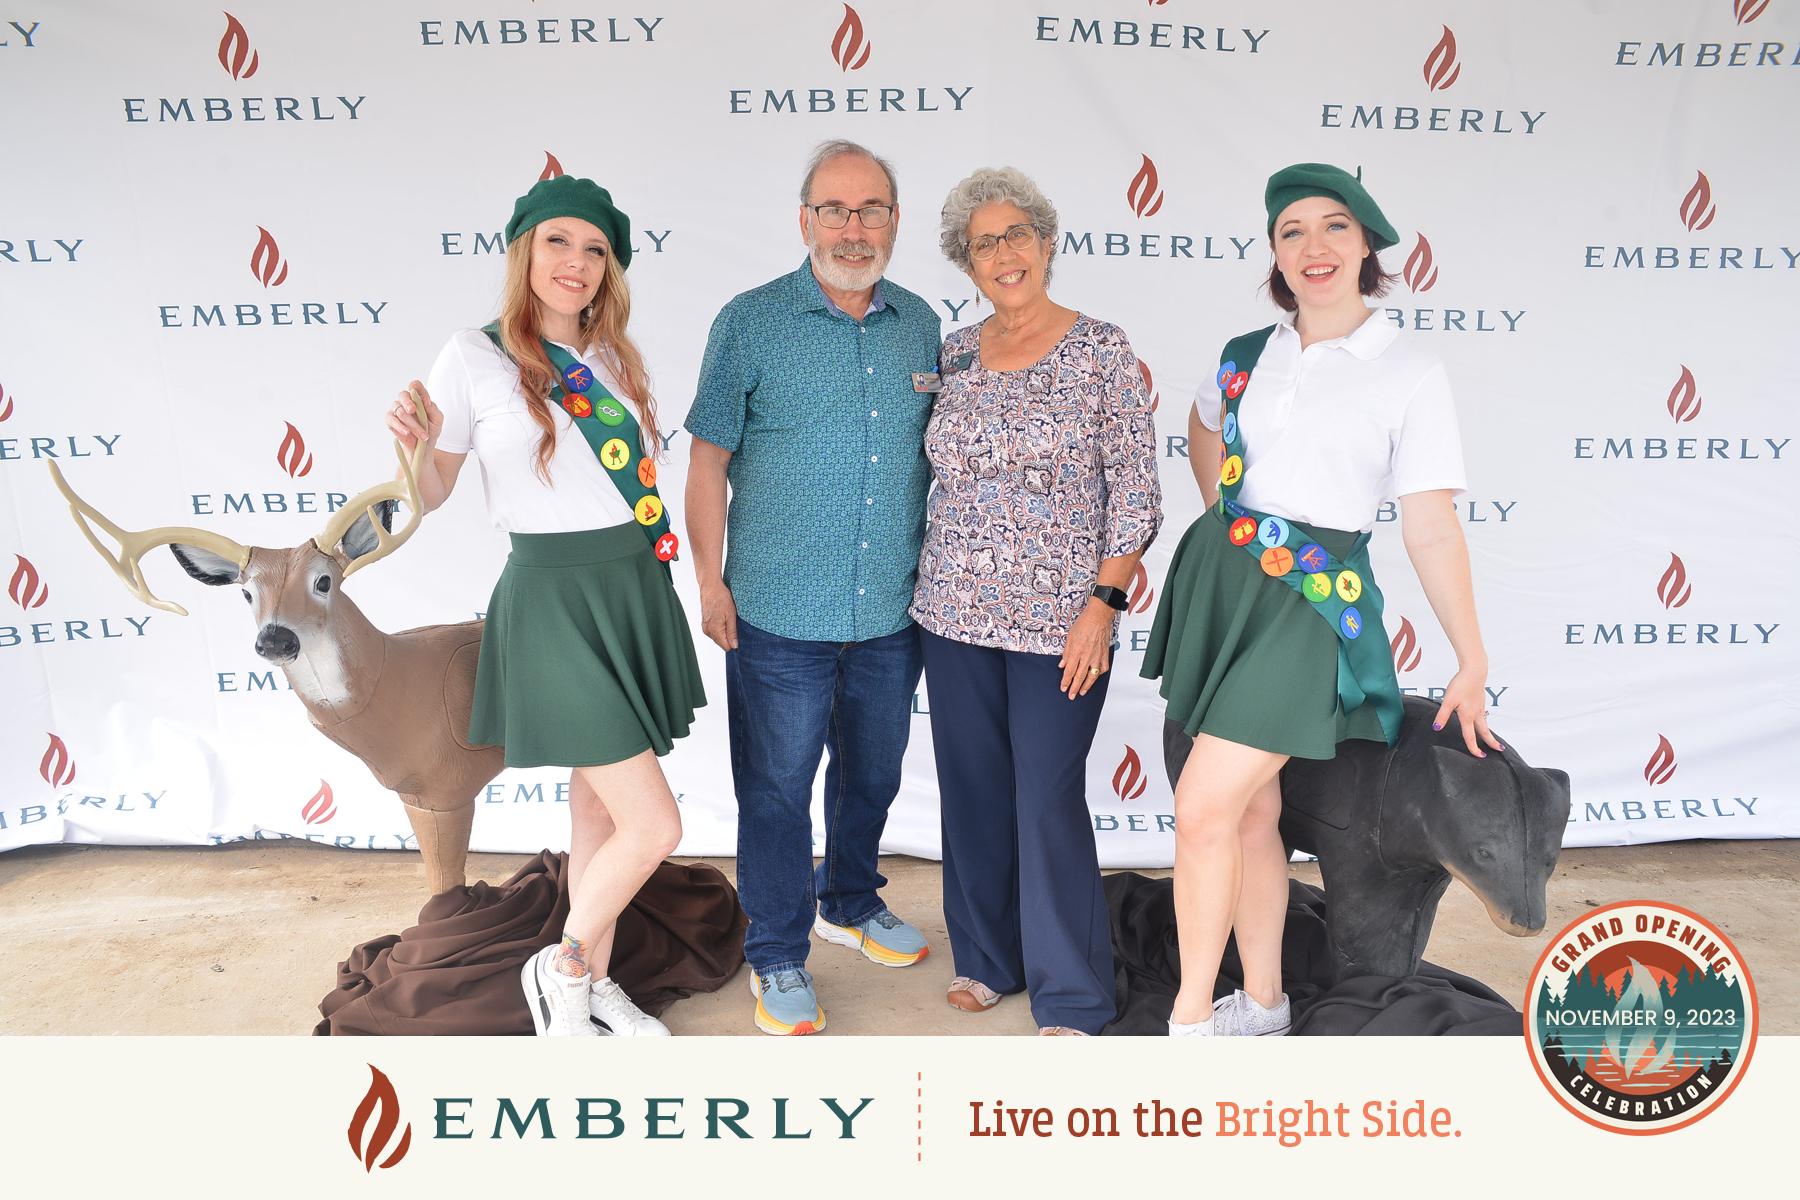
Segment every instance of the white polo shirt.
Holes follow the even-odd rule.
[[[531,417],[520,388],[518,370],[482,330],[472,329],[456,333],[439,354],[426,381],[429,394],[445,414],[437,449],[456,454],[473,452],[479,461],[489,513],[496,527],[507,532],[532,533],[567,532],[610,527],[634,521],[634,514],[572,418],[557,403],[549,405],[558,433],[548,468],[549,484],[535,470],[535,454],[542,431]],[[601,383],[618,399],[629,400],[599,354],[578,355],[572,346],[562,347],[592,369]],[[640,450],[634,445],[633,465]]]
[[[1383,501],[1413,493],[1442,489],[1466,491],[1466,478],[1455,410],[1445,370],[1436,355],[1374,312],[1346,337],[1317,342],[1303,349],[1290,313],[1275,327],[1237,407],[1246,457],[1245,481],[1237,500],[1247,507],[1305,523],[1348,531],[1371,530]],[[1215,369],[1201,386],[1195,402],[1198,418],[1209,430],[1219,430],[1223,415]]]

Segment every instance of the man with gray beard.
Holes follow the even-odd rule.
[[[921,662],[916,629],[908,615],[923,532],[930,471],[921,446],[937,385],[940,320],[925,300],[883,278],[900,217],[893,171],[887,163],[854,142],[832,141],[816,149],[803,181],[798,223],[809,254],[796,271],[732,299],[713,323],[687,428],[693,437],[686,497],[688,532],[700,589],[703,632],[725,651],[732,766],[738,805],[737,883],[750,923],[746,936],[757,1027],[770,1034],[809,1034],[827,1021],[806,966],[810,931],[884,966],[910,966],[928,953],[924,937],[881,902],[877,852],[889,807],[897,792]],[[825,755],[823,853],[813,867],[812,783]]]

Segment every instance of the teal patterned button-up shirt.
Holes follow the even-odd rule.
[[[931,476],[922,443],[934,396],[915,389],[913,374],[936,371],[941,321],[924,299],[884,279],[877,285],[871,309],[859,323],[827,300],[806,261],[798,270],[736,297],[718,314],[710,333],[694,403],[684,422],[689,433],[731,452],[725,577],[740,616],[760,630],[795,639],[849,642],[885,636],[906,627],[925,523],[925,500]]]

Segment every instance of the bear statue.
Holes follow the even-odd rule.
[[[1362,740],[1343,741],[1334,760],[1291,759],[1281,772],[1282,810],[1280,829],[1287,846],[1318,857],[1326,895],[1327,923],[1336,981],[1364,975],[1405,976],[1416,973],[1430,934],[1438,903],[1452,875],[1476,893],[1499,929],[1522,938],[1542,931],[1546,920],[1546,884],[1557,862],[1570,809],[1570,779],[1564,771],[1530,766],[1505,737],[1506,751],[1488,750],[1485,760],[1470,755],[1454,717],[1442,732],[1431,728],[1438,704],[1408,696],[1397,746]],[[1172,788],[1193,745],[1179,723],[1164,722],[1164,757]]]

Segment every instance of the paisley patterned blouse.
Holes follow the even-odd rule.
[[[1137,360],[1122,329],[1079,314],[1068,334],[1035,365],[1016,371],[990,371],[980,364],[979,325],[958,329],[945,340],[939,358],[944,382],[926,431],[925,448],[935,476],[911,614],[922,628],[946,638],[981,646],[1040,654],[1061,654],[1069,627],[1086,607],[1102,559],[1134,553],[1154,538],[1162,519],[1153,418]]]

